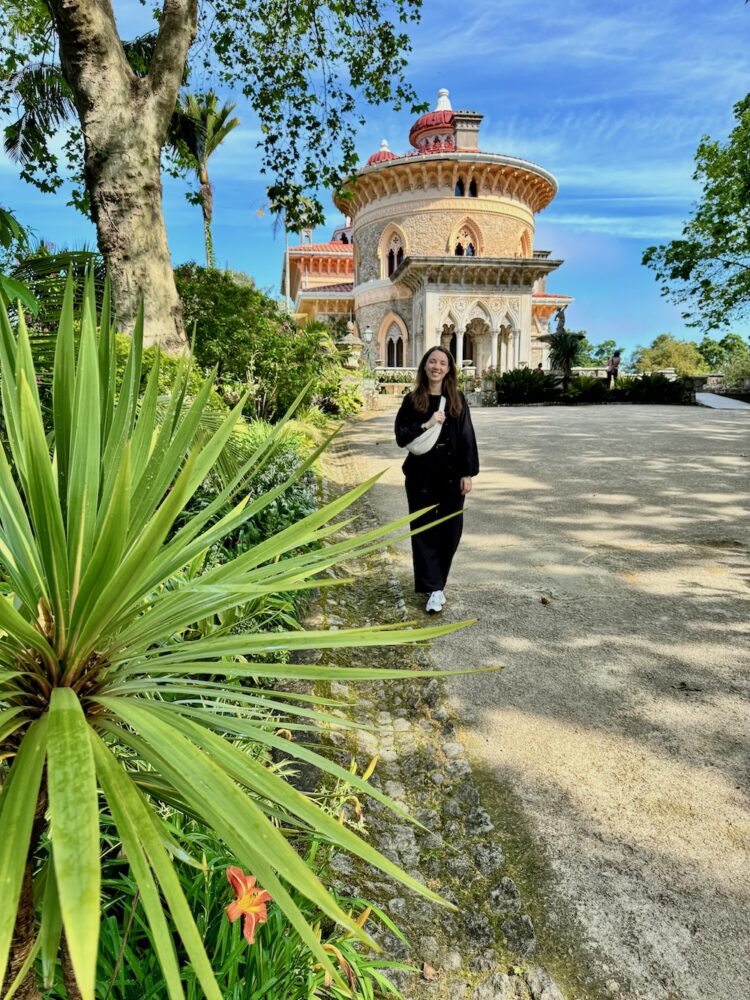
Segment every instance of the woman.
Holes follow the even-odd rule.
[[[422,455],[408,454],[403,466],[409,511],[414,512],[436,504],[433,509],[412,522],[412,528],[418,528],[454,513],[452,518],[411,537],[416,592],[428,594],[426,609],[428,613],[440,613],[445,603],[444,588],[462,532],[464,499],[472,489],[472,477],[479,473],[477,446],[468,406],[457,385],[457,370],[452,354],[436,346],[426,353],[419,364],[414,390],[404,398],[396,420],[396,439],[399,447],[405,447],[430,427],[441,424],[440,436],[431,450]],[[440,409],[441,395],[446,399],[444,410]]]
[[[621,356],[621,352],[618,350],[613,353],[608,362],[606,369],[606,382],[608,390],[611,386],[613,382],[616,387],[619,372],[619,368]]]

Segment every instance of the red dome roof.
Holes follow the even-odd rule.
[[[452,110],[434,110],[423,115],[413,124],[409,134],[409,140],[416,148],[418,136],[427,131],[446,129],[452,129],[454,113]]]
[[[396,154],[390,151],[388,145],[387,140],[383,139],[379,150],[370,156],[367,161],[367,166],[385,162],[397,158]]]

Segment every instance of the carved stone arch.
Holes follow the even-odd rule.
[[[471,305],[465,315],[465,322],[467,326],[474,320],[477,319],[484,321],[491,329],[492,324],[492,320],[490,312],[486,305],[480,300],[475,300]]]
[[[454,255],[459,244],[464,247],[464,253],[457,255],[464,256],[470,242],[474,251],[470,256],[482,256],[484,252],[484,242],[481,231],[476,223],[470,217],[465,217],[462,221],[455,225],[451,232],[446,249],[449,255]]]
[[[382,319],[377,336],[378,355],[387,365],[394,368],[394,364],[388,364],[389,359],[400,355],[402,367],[408,357],[409,337],[406,325],[402,318],[395,312],[389,311]],[[389,355],[389,340],[397,346]],[[397,345],[399,339],[401,343],[400,352]]]
[[[389,223],[384,229],[378,244],[378,257],[380,265],[380,278],[387,278],[410,252],[404,231],[394,223]],[[389,267],[389,254],[393,255],[391,263],[395,266]]]
[[[519,243],[519,255],[523,258],[531,258],[532,254],[532,246],[531,235],[528,229],[524,229],[521,235]]]

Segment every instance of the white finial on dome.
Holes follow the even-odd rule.
[[[381,142],[380,149],[383,152],[390,152],[389,147],[388,141],[384,138]]]
[[[449,91],[445,88],[441,88],[438,92],[438,99],[435,111],[451,111],[452,107],[449,98]]]

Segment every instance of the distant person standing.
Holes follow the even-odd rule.
[[[537,366],[532,372],[536,375],[544,376],[543,366],[542,368],[542,362],[539,362]]]
[[[619,372],[619,368],[621,357],[621,352],[618,350],[612,354],[607,364],[606,373],[607,388],[609,389],[613,383],[616,385]]]

